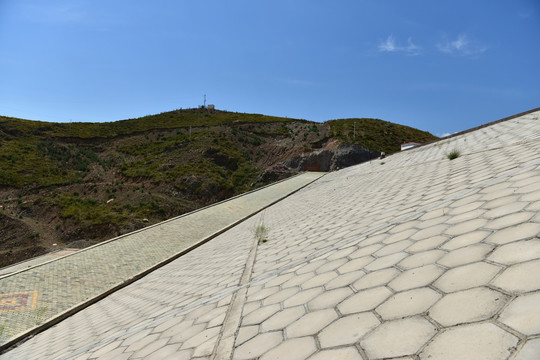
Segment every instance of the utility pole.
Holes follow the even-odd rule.
[[[204,103],[203,107],[206,108],[206,94],[204,94]]]

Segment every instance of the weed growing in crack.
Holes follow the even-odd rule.
[[[268,227],[264,225],[264,213],[259,220],[259,223],[253,228],[252,233],[253,231],[253,236],[257,239],[258,243],[264,243],[268,241],[268,237],[269,229]]]
[[[461,153],[459,150],[455,149],[453,150],[447,154],[447,158],[450,160],[453,160],[459,157],[460,157]]]

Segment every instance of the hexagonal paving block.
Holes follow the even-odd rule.
[[[401,318],[422,313],[429,309],[435,302],[440,299],[442,295],[429,288],[418,288],[393,295],[382,304],[378,306],[375,310],[385,320]]]
[[[382,358],[403,356],[415,354],[419,349],[433,337],[437,331],[436,327],[424,318],[420,317],[409,318],[385,322],[379,326],[363,339],[360,344],[370,359],[378,359]]]
[[[540,293],[534,293],[522,295],[512,301],[504,310],[498,320],[525,335],[535,335],[540,334],[540,312],[538,311],[540,302]]]
[[[261,300],[276,293],[280,291],[280,288],[277,286],[273,286],[275,287],[264,288],[257,292],[249,296],[250,301]]]
[[[293,296],[294,295],[299,292],[300,289],[296,287],[290,287],[282,290],[267,297],[263,300],[263,305],[268,305],[281,302],[282,301]]]
[[[520,350],[516,357],[512,359],[515,360],[538,360],[538,357],[540,353],[540,338],[535,338],[537,339],[532,339],[528,340],[525,344]]]
[[[396,291],[400,291],[428,285],[441,275],[445,271],[438,266],[431,264],[420,267],[411,269],[406,271],[401,274],[387,285]]]
[[[512,350],[517,344],[519,340],[518,338],[490,323],[482,323],[480,324],[473,324],[454,327],[436,336],[432,342],[420,353],[420,359],[425,360],[431,359],[444,360],[502,360],[508,358]]]
[[[487,220],[483,219],[472,219],[474,220],[469,220],[455,225],[449,228],[445,231],[446,234],[451,235],[461,235],[463,234],[472,232],[484,226],[487,222]]]
[[[433,306],[429,312],[429,316],[444,326],[450,326],[462,323],[466,323],[488,319],[497,313],[504,305],[509,298],[503,294],[485,287],[480,287],[457,292],[446,295]]]
[[[449,228],[449,225],[439,224],[419,231],[409,237],[414,240],[422,240],[433,237],[439,235]]]
[[[307,281],[315,276],[315,272],[309,272],[307,273],[299,274],[288,280],[281,285],[283,289],[284,288],[292,287],[297,286]]]
[[[424,240],[417,241],[412,245],[408,248],[406,250],[407,252],[414,253],[430,250],[437,248],[441,244],[448,240],[448,238],[444,236],[440,235],[439,236],[435,236]]]
[[[354,259],[371,255],[379,249],[383,247],[383,245],[379,244],[373,244],[368,246],[362,247],[349,255],[349,258]]]
[[[331,347],[355,343],[357,341],[363,336],[370,331],[380,323],[376,317],[371,312],[364,312],[343,317],[335,321],[324,329],[318,336],[320,343],[323,348]]]
[[[410,240],[402,240],[385,246],[374,253],[375,256],[380,257],[396,253],[401,251],[413,244]]]
[[[442,265],[448,267],[454,267],[462,265],[469,263],[480,261],[485,259],[486,255],[493,250],[493,246],[486,244],[474,244],[469,246],[463,247],[456,250],[452,251],[436,262]]]
[[[506,204],[506,205],[495,208],[485,213],[484,217],[490,219],[492,219],[518,212],[524,209],[528,204],[527,202],[512,202],[514,203]]]
[[[283,336],[280,330],[275,332],[271,332],[265,333],[258,335],[250,340],[239,346],[234,349],[233,359],[250,359],[255,358],[261,355],[267,351],[275,347],[283,341]]]
[[[351,347],[342,348],[329,350],[324,350],[317,353],[308,358],[307,360],[326,360],[330,359],[343,360],[362,360],[361,356],[356,348],[351,346]]]
[[[443,245],[441,248],[447,250],[453,250],[470,245],[478,243],[485,239],[491,232],[479,230],[469,233],[468,233],[455,237]]]
[[[463,223],[463,222],[478,218],[483,215],[486,211],[487,210],[481,209],[475,209],[477,210],[473,210],[457,215],[453,216],[446,221],[446,223],[454,225],[455,224]]]
[[[356,281],[365,275],[365,272],[358,270],[359,271],[354,271],[350,272],[340,275],[324,285],[324,286],[327,290],[331,290],[333,289],[342,287],[347,286],[352,283]]]
[[[337,272],[331,271],[316,276],[308,280],[300,285],[303,290],[323,285],[338,276]]]
[[[356,294],[345,300],[338,305],[338,309],[341,313],[346,314],[357,313],[371,310],[373,309],[389,297],[393,293],[387,288],[383,286],[374,288],[364,290]]]
[[[368,274],[353,283],[353,287],[358,290],[365,289],[382,285],[387,283],[397,276],[401,272],[394,268],[387,268],[389,269],[384,269],[368,273]]]
[[[458,215],[470,212],[477,209],[485,203],[478,201],[476,202],[472,202],[468,204],[450,209],[448,212],[449,215]]]
[[[321,274],[338,268],[344,264],[347,263],[348,259],[344,258],[339,258],[341,259],[336,259],[332,261],[329,261],[324,264],[315,270],[317,274]]]
[[[242,325],[249,325],[258,324],[262,322],[280,310],[280,304],[272,304],[253,311],[246,316],[242,320]]]
[[[531,212],[519,212],[521,213],[516,213],[509,215],[504,216],[491,221],[484,226],[489,229],[494,229],[496,230],[505,228],[511,226],[526,222],[532,218],[535,214]]]
[[[242,344],[246,341],[252,338],[258,334],[259,332],[259,326],[257,325],[252,325],[250,326],[240,327],[238,331],[238,334],[235,340],[235,345],[238,346]]]
[[[486,239],[486,242],[497,244],[505,244],[516,241],[527,239],[536,236],[540,233],[540,224],[536,223],[523,223],[516,226],[503,229],[494,233]]]
[[[351,295],[353,292],[350,288],[346,287],[342,287],[334,290],[329,290],[318,296],[312,300],[308,304],[308,308],[313,311],[314,310],[318,310],[326,308],[332,308],[344,299]]]
[[[370,271],[374,271],[386,268],[388,268],[393,266],[403,259],[409,255],[403,252],[399,252],[393,254],[384,256],[379,258],[365,266],[364,269]]]
[[[311,288],[300,292],[287,299],[283,303],[284,307],[290,307],[299,305],[304,304],[323,292],[325,290],[321,287],[317,287],[315,288]]]
[[[192,337],[186,341],[182,344],[181,349],[185,349],[199,346],[200,345],[209,339],[217,335],[221,329],[221,327],[216,327],[207,329]]]
[[[314,335],[338,317],[337,313],[332,309],[325,309],[322,310],[311,312],[305,315],[291,324],[286,328],[286,334],[288,338],[300,337],[308,335]]]
[[[427,250],[429,251],[420,252],[410,256],[401,261],[398,266],[403,269],[410,269],[414,268],[419,267],[433,263],[446,254],[446,252],[439,250]]]
[[[502,246],[496,249],[488,258],[490,260],[499,263],[508,265],[540,258],[540,239],[532,239],[530,240],[525,240],[513,242]]]
[[[501,269],[500,267],[483,262],[474,263],[454,268],[449,270],[432,284],[439,289],[447,293],[453,292],[486,285],[490,282]]]
[[[261,330],[266,331],[278,330],[282,329],[305,314],[304,306],[294,306],[296,307],[287,308],[283,310],[276,313],[266,320],[261,324]]]
[[[301,360],[305,359],[310,355],[314,353],[317,349],[315,341],[313,337],[303,337],[301,338],[289,339],[283,342],[263,355],[260,359],[263,360],[277,360],[281,359],[286,360]]]
[[[376,259],[371,256],[366,256],[358,258],[349,261],[337,269],[340,274],[344,274],[350,272],[359,270],[363,269],[366,265],[375,260]]]
[[[513,265],[505,270],[497,277],[491,281],[491,284],[507,291],[516,292],[526,292],[540,289],[540,276],[535,275],[540,273],[540,260],[534,260],[532,261]]]

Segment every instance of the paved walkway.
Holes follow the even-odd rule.
[[[273,203],[320,177],[323,173],[305,173],[287,180],[206,208],[141,230],[83,250],[62,258],[28,269],[0,277],[0,344],[25,331],[41,324],[56,316],[117,286],[150,268],[177,254],[184,249],[239,221]]]
[[[194,250],[76,314],[3,355],[2,359],[398,359],[445,359],[528,360],[540,358],[540,164],[540,112],[536,112],[403,153],[331,173]],[[267,242],[257,242],[252,230],[262,224],[269,230]],[[456,148],[462,156],[450,161],[445,154]]]
[[[0,268],[0,277],[16,272],[20,271],[51,261],[64,256],[72,254],[80,250],[81,249],[69,248],[53,251],[44,255],[39,256],[8,266]]]

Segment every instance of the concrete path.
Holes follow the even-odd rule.
[[[320,177],[323,173],[305,173],[290,179],[171,220],[138,231],[37,266],[7,275],[0,276],[0,344],[8,342],[12,338],[57,316],[118,286],[166,260],[194,244],[215,234],[299,189],[307,184]]]
[[[398,359],[452,359],[521,360],[540,359],[540,120],[537,112],[403,153],[331,173],[203,245],[89,307],[4,354],[1,359]],[[268,229],[268,242],[258,242],[252,230],[261,225]],[[462,155],[450,161],[446,153],[457,148]]]

